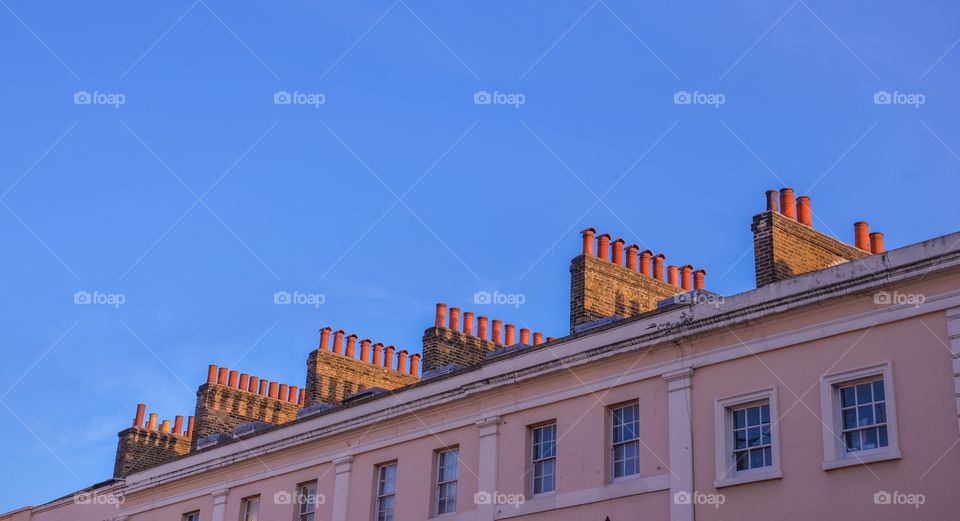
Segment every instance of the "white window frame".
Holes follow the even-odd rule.
[[[636,399],[632,401],[621,403],[608,407],[608,420],[609,452],[609,479],[613,482],[634,479],[640,476],[640,454],[641,450],[640,443],[640,436],[639,403]],[[636,438],[615,443],[614,440],[615,418],[614,412],[626,408],[636,408]],[[619,476],[615,476],[615,450],[618,445],[625,445],[635,443],[637,447],[637,469],[636,473]]]
[[[759,390],[721,398],[715,400],[715,463],[716,475],[714,487],[718,488],[746,483],[783,478],[780,455],[779,410],[776,386]],[[733,409],[760,402],[769,403],[770,415],[771,447],[772,465],[762,468],[737,471],[730,457],[734,451],[733,434]]]
[[[459,447],[454,446],[436,451],[436,464],[434,470],[435,479],[433,512],[435,516],[445,516],[457,513],[457,496],[459,493],[458,478],[459,480],[459,465],[460,461],[459,452]],[[442,498],[440,493],[443,485],[448,485],[453,483],[457,490],[452,497],[453,501],[453,510],[448,512],[440,512],[441,500]],[[442,482],[441,466],[443,466],[443,455],[455,452],[454,473],[453,479]]]
[[[558,432],[556,420],[540,424],[529,427],[530,445],[529,461],[530,477],[530,496],[537,497],[555,494],[557,488],[558,466],[557,468],[558,456]],[[539,459],[534,459],[536,439],[535,431],[552,427],[554,435],[553,440],[554,447],[553,456]],[[549,490],[545,490],[540,492],[536,492],[536,480],[537,476],[535,471],[537,463],[546,461],[553,460],[553,488]]]
[[[821,412],[824,458],[822,466],[823,470],[829,470],[851,466],[901,458],[899,447],[892,361],[887,361],[882,363],[823,376],[820,380]],[[882,377],[884,385],[888,446],[879,448],[847,453],[842,437],[842,425],[839,389],[841,385],[875,377]]]
[[[258,521],[259,517],[260,495],[247,496],[241,500],[240,517],[240,521]],[[251,505],[256,505],[255,511],[251,513],[250,510]]]
[[[293,499],[294,507],[294,517],[295,521],[301,521],[316,520],[316,507],[318,503],[319,485],[319,481],[310,481],[301,483],[296,486],[296,494]],[[310,487],[313,487],[313,493],[312,498],[309,493]]]
[[[397,461],[380,464],[376,468],[376,475],[374,496],[375,498],[374,505],[373,520],[380,520],[381,503],[385,498],[390,497],[394,498],[392,510],[390,512],[390,517],[396,519],[396,503],[398,479],[398,475],[399,467]],[[381,493],[381,486],[384,481],[386,469],[390,467],[394,467],[393,489],[393,493]]]

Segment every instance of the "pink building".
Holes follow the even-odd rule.
[[[869,519],[874,520],[955,519],[960,508],[960,408],[960,232],[884,252],[883,237],[857,222],[852,246],[812,229],[809,199],[787,190],[767,193],[767,210],[753,217],[757,288],[729,297],[709,292],[704,270],[682,263],[668,264],[664,255],[585,229],[581,253],[571,263],[570,333],[556,339],[441,304],[424,337],[422,377],[419,356],[340,331],[323,330],[319,347],[309,355],[305,382],[295,388],[212,366],[191,421],[159,422],[139,407],[132,427],[120,432],[115,478],[66,497],[1,515],[1,521],[201,521],[494,520],[594,520]],[[474,303],[479,309],[500,296],[479,293]]]

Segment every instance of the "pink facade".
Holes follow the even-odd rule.
[[[315,521],[376,520],[378,471],[385,464],[396,463],[395,518],[399,520],[595,520],[866,519],[953,519],[960,508],[960,460],[958,410],[960,338],[960,255],[951,252],[959,233],[780,281],[725,299],[641,315],[491,359],[470,370],[433,378],[367,402],[289,424],[243,440],[190,455],[100,486],[85,494],[2,515],[1,521],[183,521],[185,513],[199,512],[199,521],[241,521],[242,499],[259,495],[259,521],[299,520],[291,497],[300,483],[317,482]],[[629,441],[638,452],[637,471],[614,479],[612,409],[636,405],[639,439]],[[532,489],[533,428],[553,424],[556,437],[554,490],[536,495]],[[454,513],[436,516],[438,451],[458,448]],[[760,428],[772,434],[760,438],[757,468],[736,470],[737,411],[742,411],[750,441],[750,413],[757,411]],[[844,429],[845,395],[850,384],[856,397],[857,430]],[[845,431],[856,433],[858,446],[886,445],[848,451]]]

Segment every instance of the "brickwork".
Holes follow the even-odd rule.
[[[325,403],[335,405],[351,394],[374,387],[378,387],[391,390],[418,382],[420,377],[405,372],[363,361],[330,351],[318,349],[310,353],[307,363],[306,405]],[[390,360],[392,366],[394,361]]]
[[[774,211],[768,211],[754,216],[751,229],[754,235],[756,285],[758,287],[802,274],[826,268],[870,255],[870,253],[840,241]]]
[[[426,371],[452,364],[457,364],[468,367],[482,362],[486,353],[502,346],[493,341],[450,329],[446,327],[432,327],[425,330],[423,338],[423,370]]]
[[[616,314],[625,317],[632,316],[656,309],[657,302],[682,292],[682,290],[663,281],[591,255],[581,255],[574,258],[571,263],[570,328],[572,332],[576,326]]]
[[[115,462],[114,477],[122,477],[172,460],[191,451],[191,439],[172,433],[165,433],[132,427],[118,433],[119,439]]]
[[[258,421],[278,425],[294,420],[300,407],[298,404],[261,395],[215,383],[208,383],[198,387],[193,440],[218,433],[231,433],[237,426],[253,421]]]

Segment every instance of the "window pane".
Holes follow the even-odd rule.
[[[758,428],[749,428],[748,433],[748,446],[752,447],[760,444],[760,434],[761,430]]]
[[[880,447],[884,447],[888,446],[887,431],[887,427],[883,426],[878,428],[879,433],[878,437],[879,445]]]
[[[745,410],[738,410],[733,412],[734,420],[734,427],[739,429],[746,426],[746,415]]]
[[[734,449],[742,449],[746,447],[746,431],[747,430],[744,429],[735,431],[735,444]]]
[[[766,423],[761,429],[761,445],[767,445],[771,444],[771,436],[770,425]]]
[[[740,471],[744,470],[748,470],[748,462],[747,453],[745,450],[744,452],[740,452],[736,454],[736,470]]]
[[[881,401],[885,400],[885,392],[884,387],[883,380],[873,382],[873,397],[875,401]]]
[[[758,407],[751,407],[747,409],[747,424],[750,426],[754,426],[759,425],[760,421],[760,412]]]
[[[874,424],[873,417],[873,407],[869,405],[858,407],[857,411],[858,417],[858,424],[861,426],[868,426]]]
[[[767,447],[763,449],[764,453],[764,465],[767,466],[771,466],[773,465],[772,460],[772,449],[771,447]]]
[[[848,429],[853,428],[857,426],[856,413],[856,409],[851,407],[843,410],[843,429]]]
[[[860,440],[858,431],[853,431],[845,434],[845,442],[847,451],[855,451],[860,450]]]
[[[886,403],[882,402],[878,403],[874,406],[875,418],[876,423],[886,423],[885,404]]]
[[[764,423],[770,423],[770,409],[769,405],[764,405],[762,406],[761,407],[761,422]]]
[[[763,450],[750,450],[750,468],[759,468],[763,466]]]
[[[842,407],[847,407],[852,406],[856,404],[855,397],[855,391],[853,387],[848,387],[841,389],[841,403]]]
[[[868,383],[856,385],[857,393],[857,403],[860,404],[870,403],[872,400],[872,395],[871,391],[872,385]]]
[[[874,428],[862,430],[862,449],[867,450],[877,448],[877,430]]]

